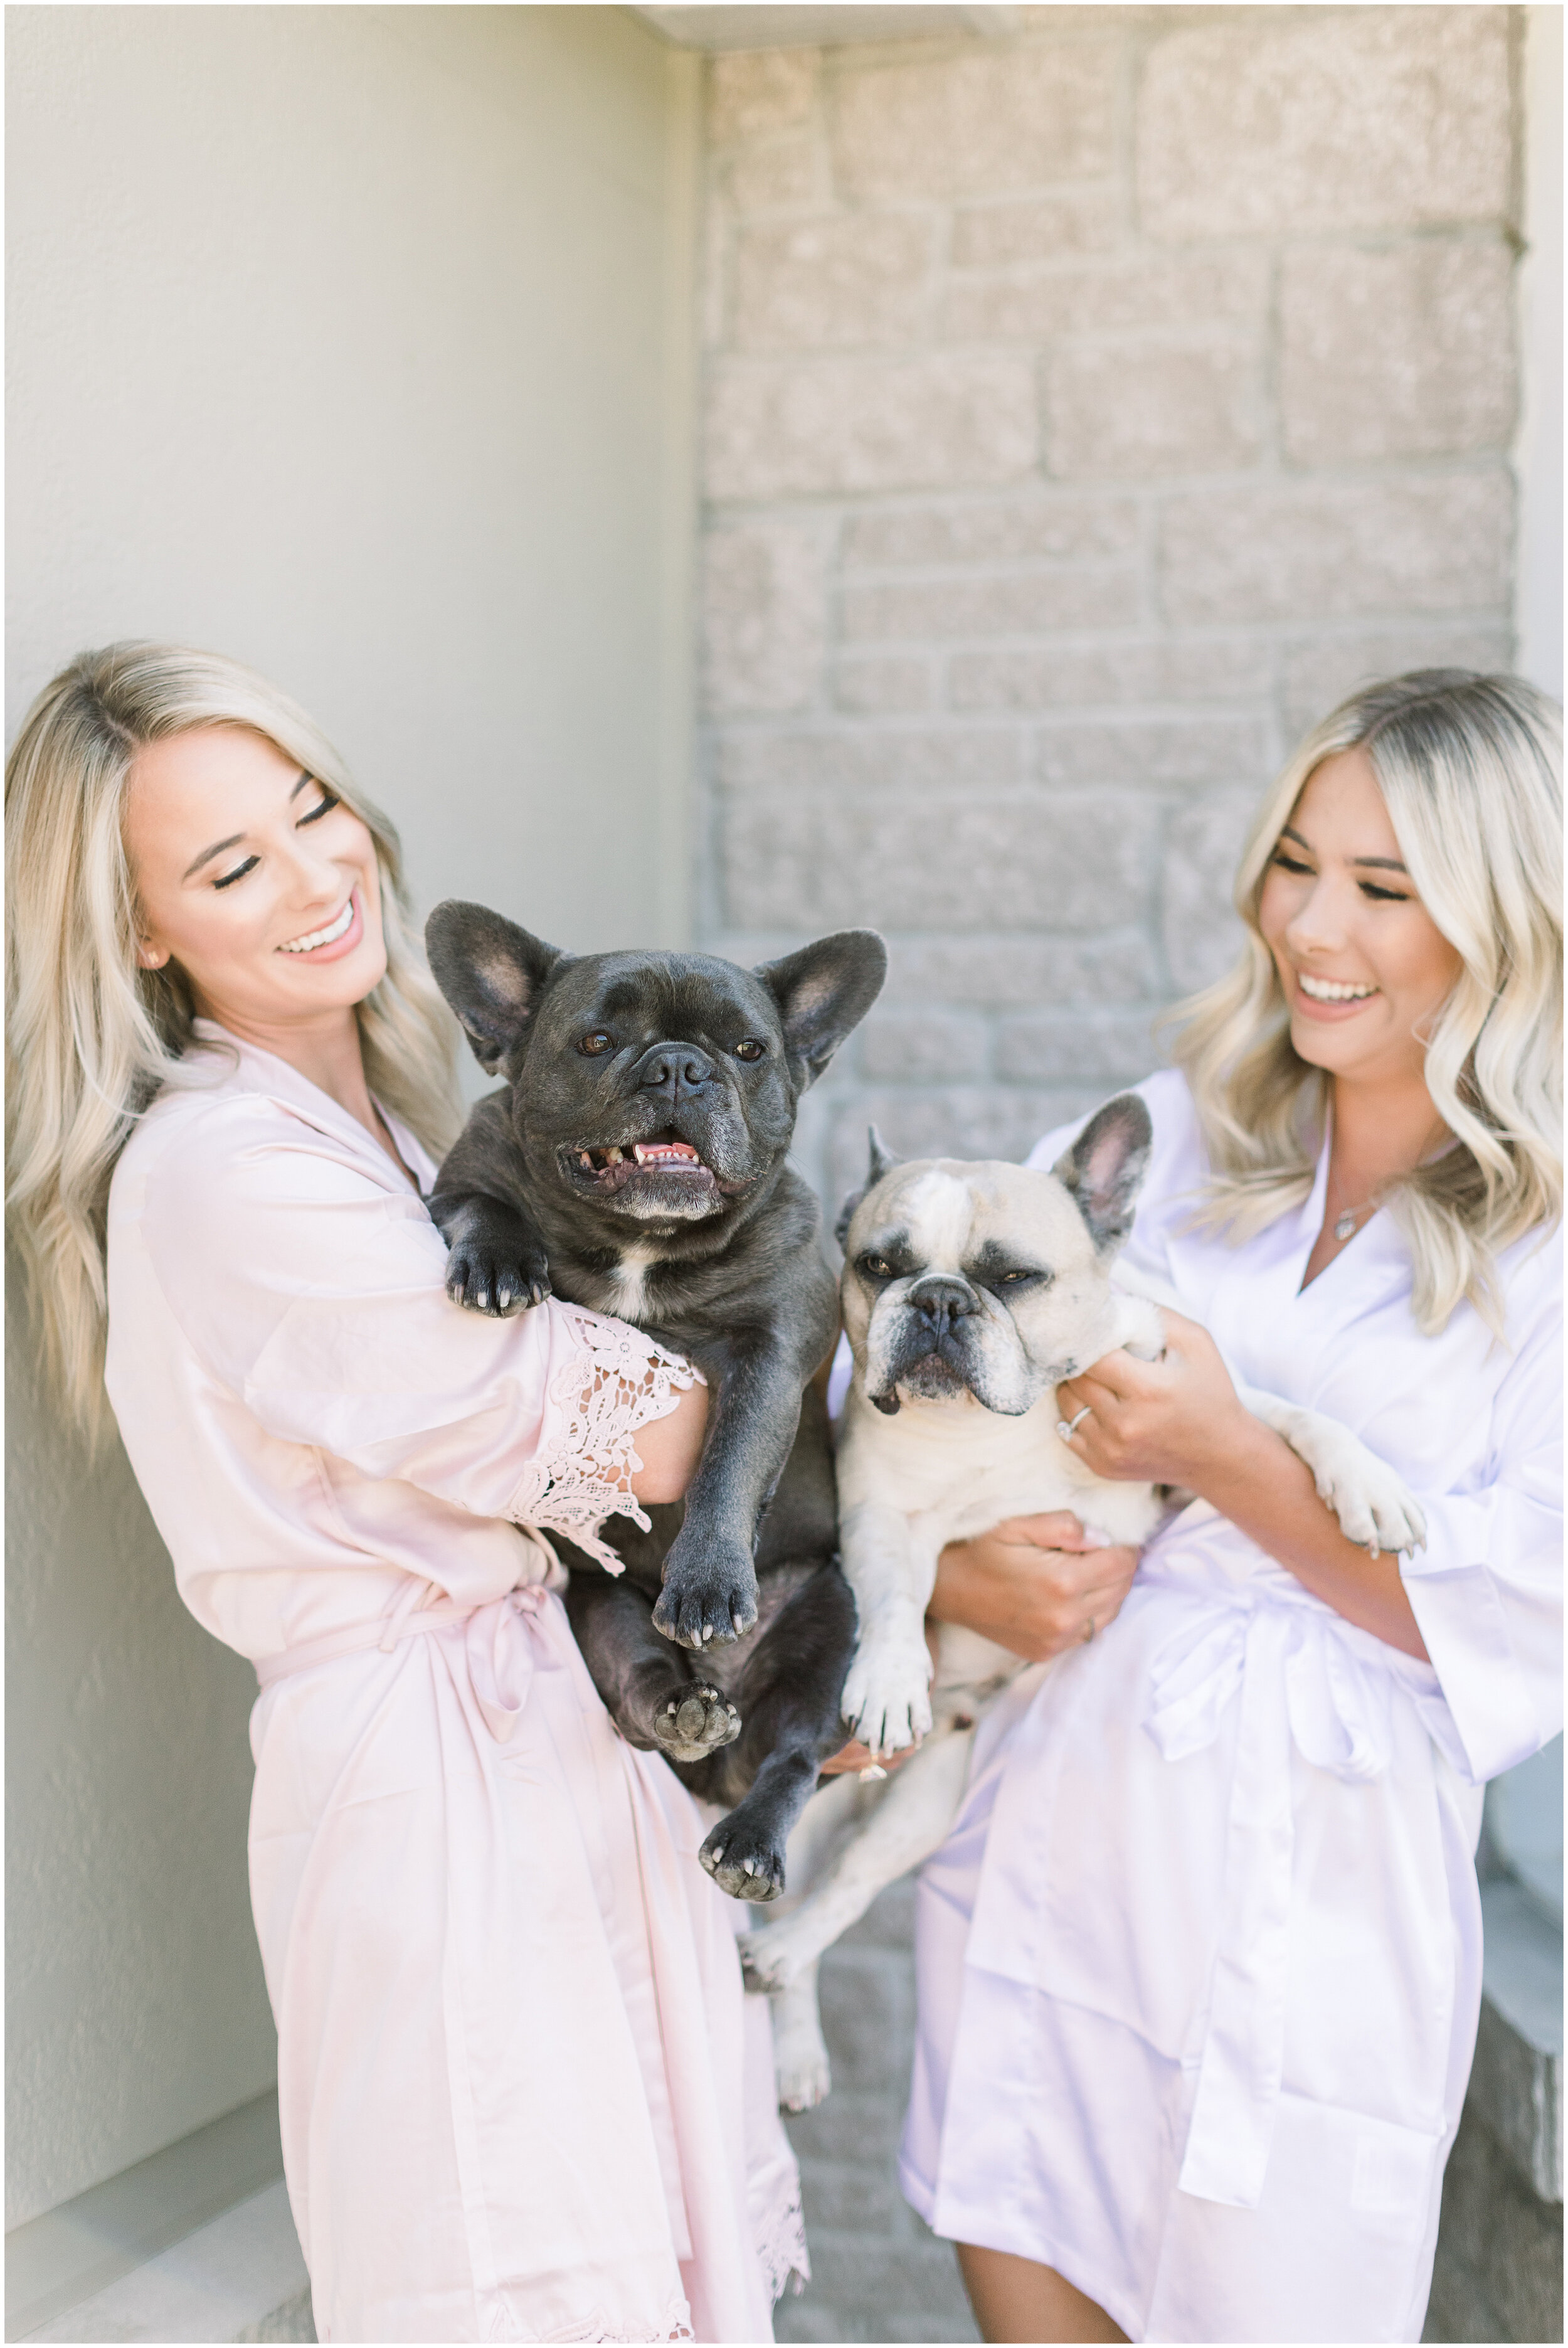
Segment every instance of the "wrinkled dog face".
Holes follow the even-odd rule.
[[[1109,1270],[1128,1229],[1149,1153],[1152,1128],[1142,1099],[1126,1094],[1103,1107],[1050,1174],[1000,1162],[890,1161],[874,1133],[867,1189],[847,1203],[838,1228],[845,1256],[844,1321],[870,1398],[883,1412],[895,1413],[902,1401],[969,1398],[989,1410],[1015,1416],[1109,1349],[1112,1308]]]
[[[426,933],[433,970],[482,1065],[511,1084],[513,1128],[535,1183],[613,1223],[664,1226],[723,1216],[743,1201],[784,1160],[800,1097],[876,997],[886,969],[886,950],[874,932],[843,932],[752,972],[713,956],[648,951],[569,956],[483,907],[449,901],[432,913]]]

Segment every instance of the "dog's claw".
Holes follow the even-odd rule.
[[[455,1303],[494,1318],[509,1318],[518,1311],[541,1303],[551,1292],[547,1269],[542,1265],[501,1265],[482,1251],[477,1257],[466,1242],[453,1251],[448,1260],[445,1292]]]
[[[778,1897],[784,1888],[784,1856],[764,1843],[749,1844],[745,1836],[728,1841],[715,1838],[733,1828],[734,1813],[731,1818],[722,1822],[702,1847],[699,1855],[702,1866],[728,1895],[749,1903],[763,1904]]]

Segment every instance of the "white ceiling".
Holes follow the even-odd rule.
[[[1018,8],[1005,5],[777,5],[634,6],[632,12],[669,41],[685,47],[719,51],[834,45],[963,32],[995,35],[1011,31],[1019,17]]]

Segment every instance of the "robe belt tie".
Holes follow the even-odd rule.
[[[478,1709],[496,1742],[508,1743],[520,1718],[535,1668],[541,1667],[534,1639],[523,1627],[526,1619],[539,1614],[548,1589],[564,1585],[565,1575],[549,1543],[532,1527],[518,1527],[535,1550],[542,1553],[540,1580],[520,1583],[497,1599],[469,1607],[439,1594],[435,1584],[411,1577],[409,1586],[382,1618],[301,1643],[253,1663],[262,1691],[283,1678],[352,1653],[377,1650],[390,1654],[406,1639],[459,1625],[466,1626],[464,1649],[467,1677]]]
[[[1294,1836],[1291,1773],[1292,1741],[1308,1763],[1349,1782],[1371,1781],[1387,1770],[1392,1748],[1393,1674],[1377,1660],[1362,1660],[1334,1618],[1304,1595],[1299,1601],[1280,1591],[1214,1593],[1209,1603],[1184,1581],[1171,1584],[1196,1601],[1153,1662],[1145,1725],[1166,1760],[1176,1761],[1214,1743],[1225,1714],[1239,1693],[1240,1705],[1217,1940],[1207,2023],[1179,2188],[1196,2198],[1253,2209],[1262,2194],[1282,2079]]]

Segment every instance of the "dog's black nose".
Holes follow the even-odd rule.
[[[714,1080],[714,1064],[698,1048],[687,1044],[666,1042],[652,1046],[639,1066],[636,1081],[640,1088],[664,1092],[672,1101],[682,1095],[698,1092]]]
[[[908,1303],[939,1334],[950,1321],[978,1313],[980,1309],[979,1300],[967,1283],[953,1278],[936,1275],[920,1281],[908,1292]]]

